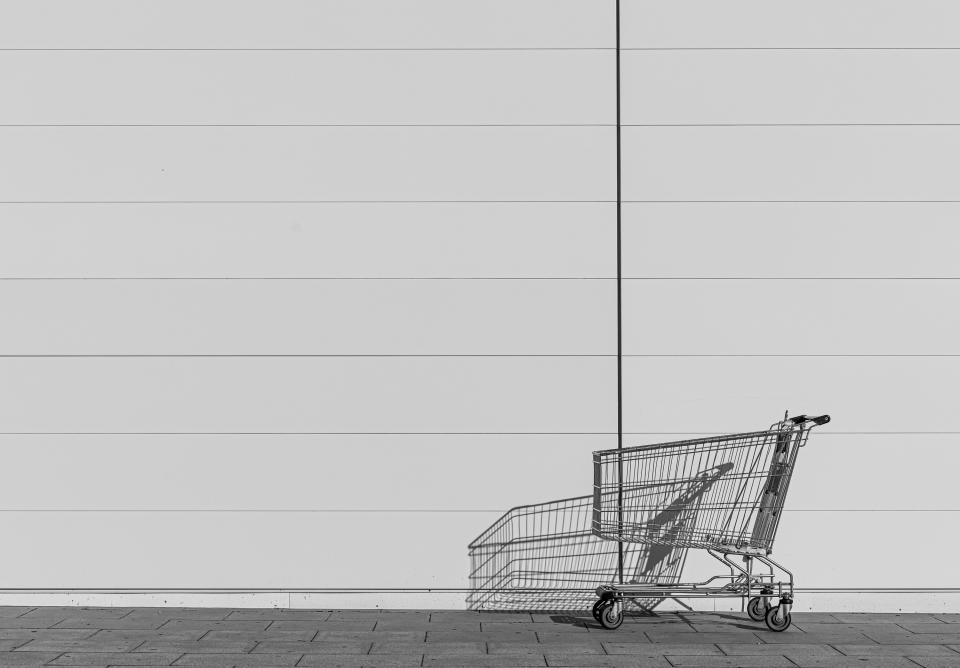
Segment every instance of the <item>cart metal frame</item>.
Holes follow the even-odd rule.
[[[601,538],[625,544],[631,543],[703,549],[730,571],[701,582],[662,584],[651,582],[614,583],[599,585],[592,615],[607,629],[617,629],[623,622],[625,601],[640,598],[708,598],[737,597],[747,601],[746,610],[753,621],[764,621],[770,630],[783,631],[790,627],[794,588],[794,574],[770,557],[798,452],[805,444],[812,427],[830,422],[830,415],[785,417],[766,430],[594,452],[593,534]]]

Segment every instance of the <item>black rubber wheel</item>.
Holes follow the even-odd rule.
[[[619,613],[615,612],[617,607],[613,600],[606,600],[601,608],[599,612],[600,622],[603,627],[609,630],[616,630],[621,626],[624,620],[624,615],[622,611],[622,606]]]
[[[603,606],[608,599],[598,599],[592,607],[592,615],[594,619],[598,622],[600,622],[600,612]]]
[[[765,621],[766,625],[771,631],[778,632],[784,631],[791,625],[792,621],[790,613],[781,614],[780,605],[771,607],[766,611]]]
[[[760,622],[765,620],[767,609],[767,604],[764,597],[754,597],[749,600],[746,608],[748,615],[753,621]]]

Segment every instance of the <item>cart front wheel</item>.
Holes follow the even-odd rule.
[[[602,601],[603,605],[599,608],[599,621],[604,628],[611,630],[615,630],[622,625],[624,618],[622,607],[618,614],[617,609],[618,607],[613,600],[609,600]]]
[[[771,631],[780,632],[785,631],[791,624],[792,620],[790,612],[784,613],[779,605],[768,609],[765,616],[765,622],[767,626]]]
[[[600,599],[595,602],[592,608],[592,615],[596,622],[601,622],[601,612],[603,607],[608,599]]]
[[[767,610],[768,610],[766,599],[763,597],[752,597],[747,604],[747,611],[748,615],[753,621],[760,622],[765,620]]]

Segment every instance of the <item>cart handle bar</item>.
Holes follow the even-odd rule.
[[[790,418],[791,422],[798,425],[808,422],[812,422],[816,425],[823,425],[831,421],[831,417],[827,414],[810,417],[812,416],[801,415]]]

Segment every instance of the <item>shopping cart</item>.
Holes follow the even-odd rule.
[[[624,620],[624,601],[637,598],[738,597],[748,601],[746,608],[751,620],[764,621],[771,631],[784,631],[791,625],[794,579],[791,572],[770,558],[772,547],[798,451],[804,445],[813,426],[829,423],[829,415],[814,417],[802,415],[776,422],[769,430],[594,452],[593,533],[601,538],[626,544],[637,543],[667,547],[702,549],[729,568],[729,573],[695,583],[661,584],[651,581],[605,584],[598,587],[592,615],[607,629],[617,629]],[[766,567],[754,572],[755,561]],[[773,597],[779,597],[778,605],[770,604]]]

